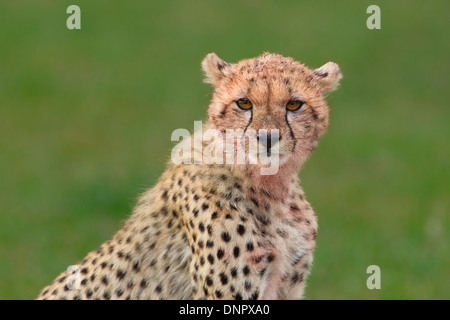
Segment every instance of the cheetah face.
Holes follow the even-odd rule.
[[[202,67],[206,74],[206,82],[211,83],[215,90],[209,109],[209,118],[214,128],[223,132],[227,129],[243,129],[246,135],[257,139],[260,145],[266,149],[268,155],[275,153],[279,156],[281,166],[290,163],[296,163],[301,165],[311,151],[315,148],[320,137],[325,131],[328,124],[329,111],[324,97],[325,93],[336,88],[342,76],[337,64],[330,62],[317,69],[311,69],[298,62],[280,55],[266,53],[259,57],[251,59],[243,60],[235,64],[226,63],[215,54],[210,52],[202,62]]]

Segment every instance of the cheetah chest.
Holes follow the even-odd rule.
[[[317,223],[314,212],[310,208],[302,210],[293,210],[292,205],[278,207],[274,206],[264,214],[271,219],[258,219],[255,225],[257,229],[257,241],[260,246],[249,258],[251,263],[262,270],[259,271],[265,273],[265,286],[262,299],[292,299],[301,298],[305,279],[312,261],[312,257],[315,246],[315,242],[317,229]],[[293,208],[299,208],[302,206],[298,205]],[[261,263],[264,259],[265,263]]]

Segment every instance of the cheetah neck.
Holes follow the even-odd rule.
[[[293,171],[283,167],[275,174],[271,175],[261,175],[258,167],[247,167],[246,169],[249,180],[252,186],[253,186],[260,201],[273,203],[275,201],[283,203],[297,183],[297,171]]]

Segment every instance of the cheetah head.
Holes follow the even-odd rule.
[[[208,112],[210,122],[215,129],[223,132],[227,129],[243,129],[245,133],[250,132],[255,135],[258,142],[263,144],[266,149],[272,149],[276,146],[281,166],[294,167],[298,169],[317,145],[319,139],[328,127],[329,111],[325,98],[326,93],[336,89],[342,76],[337,63],[329,62],[317,69],[311,69],[291,58],[275,54],[265,53],[259,57],[243,60],[233,64],[225,62],[214,53],[210,53],[203,60],[202,67],[206,75],[206,82],[212,84],[214,91]]]

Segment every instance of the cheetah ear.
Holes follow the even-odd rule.
[[[318,68],[313,71],[313,72],[317,79],[321,89],[320,91],[323,93],[331,91],[336,90],[342,77],[339,66],[333,62],[329,62]]]
[[[214,53],[210,53],[202,60],[202,68],[206,75],[205,83],[211,83],[214,87],[218,82],[224,75],[225,69],[231,65],[220,58]]]

